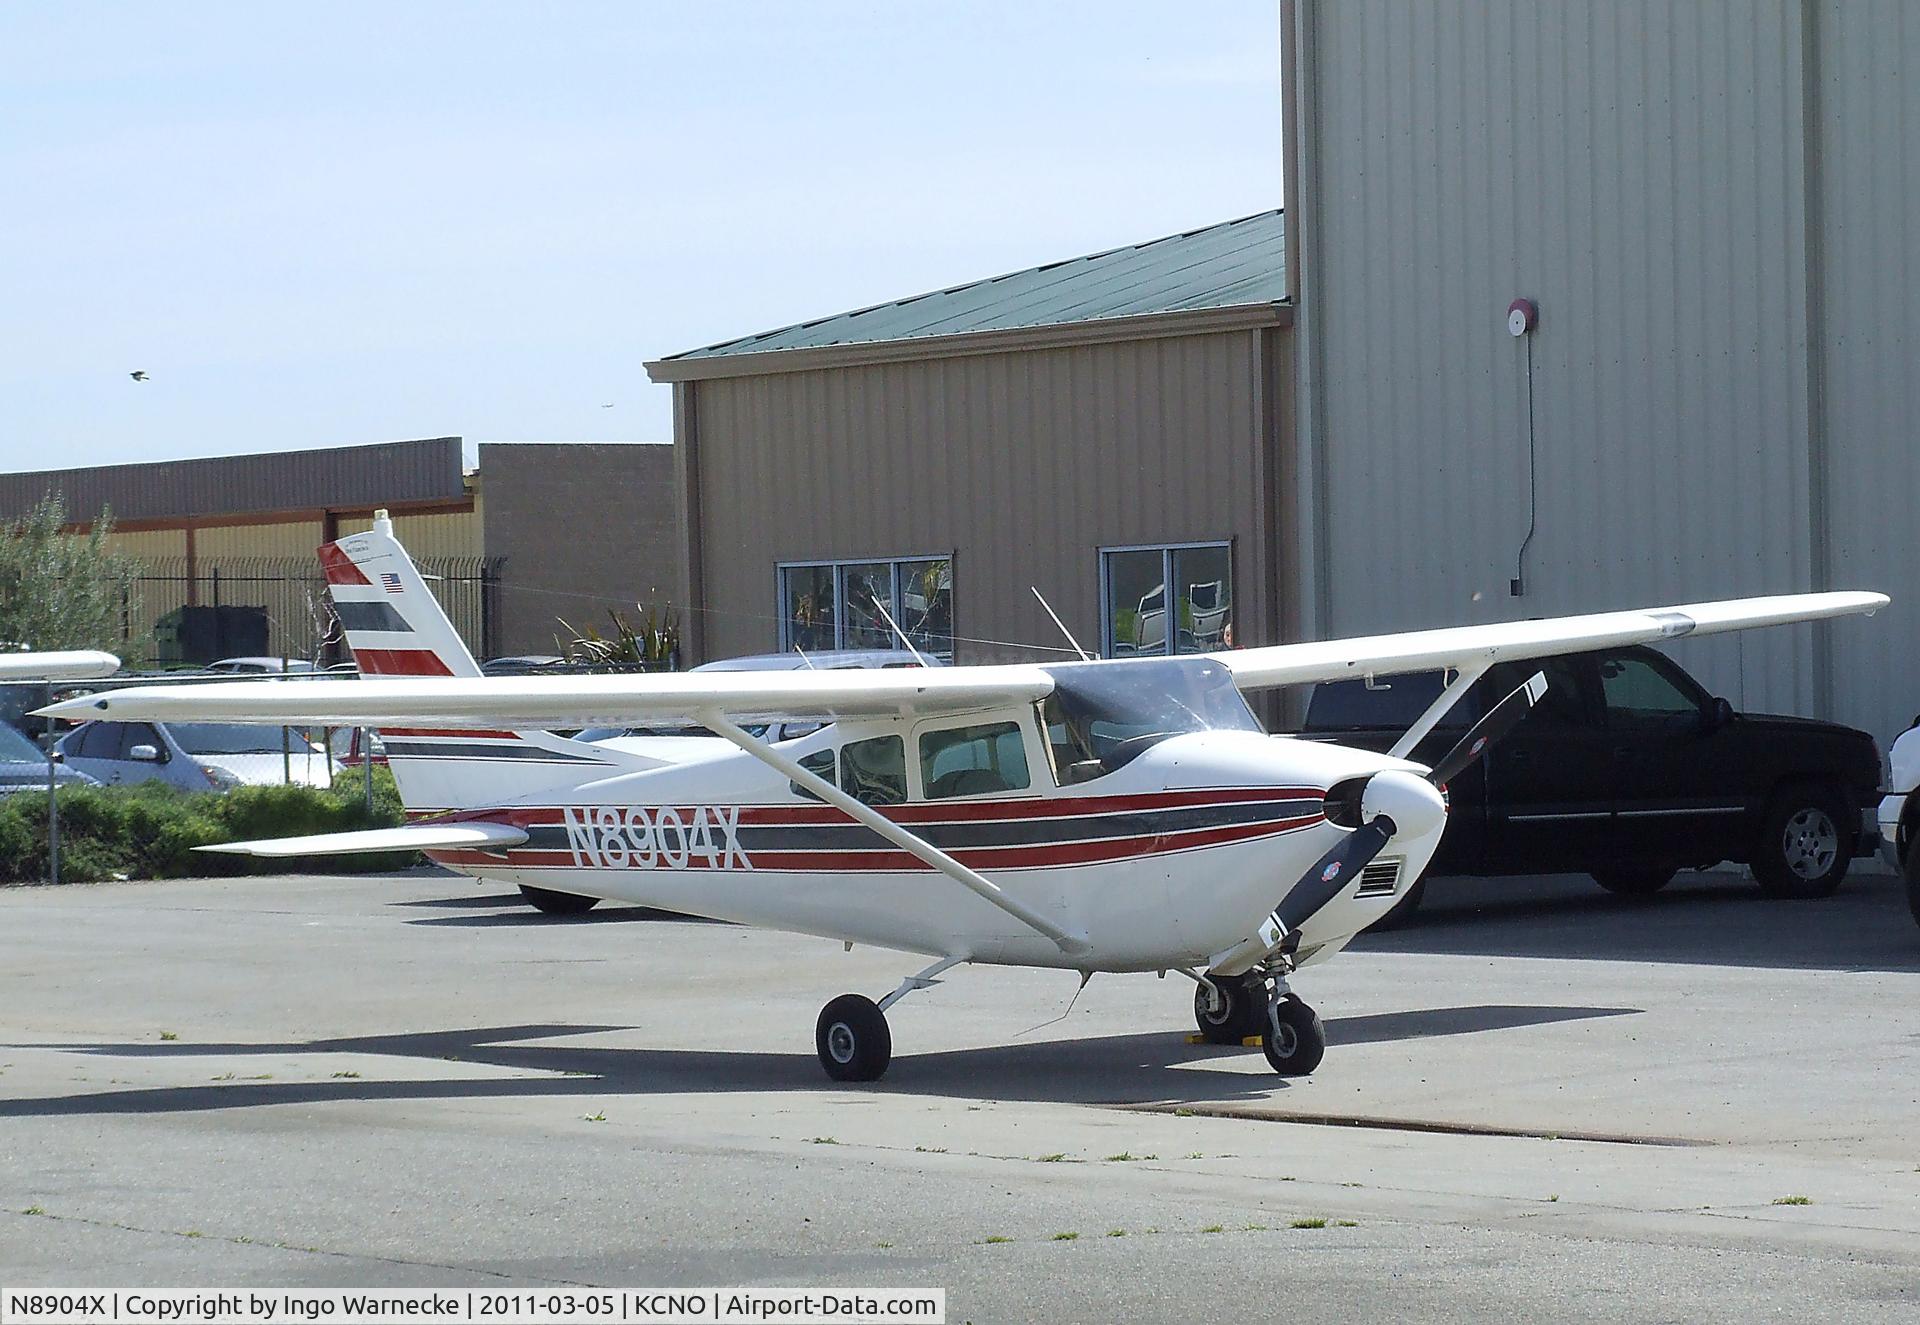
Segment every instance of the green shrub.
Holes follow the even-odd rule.
[[[196,847],[239,841],[324,834],[399,825],[406,817],[389,771],[375,768],[373,811],[366,811],[363,772],[344,773],[331,789],[276,785],[237,788],[225,794],[183,792],[157,780],[129,785],[65,789],[59,798],[62,881],[91,882],[116,878],[152,878],[300,872],[371,872],[405,868],[422,863],[418,852],[266,859],[196,851]],[[0,882],[30,882],[48,878],[47,792],[19,792],[0,800]]]

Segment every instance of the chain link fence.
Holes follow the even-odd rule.
[[[227,656],[258,655],[330,663],[348,658],[333,626],[326,583],[314,559],[256,557],[190,562],[186,558],[149,560],[124,611],[123,634],[150,655],[145,661],[161,664],[203,663]],[[416,564],[458,633],[476,657],[484,659],[498,652],[501,557],[416,558]]]

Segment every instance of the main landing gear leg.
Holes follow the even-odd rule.
[[[1290,990],[1285,969],[1276,968],[1261,1038],[1263,1051],[1272,1069],[1281,1076],[1307,1075],[1314,1071],[1323,1059],[1327,1044],[1323,1025],[1316,1012]]]
[[[966,959],[950,956],[909,977],[877,1004],[860,994],[844,994],[829,1002],[821,1012],[816,1025],[816,1049],[820,1061],[827,1074],[836,1081],[865,1082],[880,1079],[890,1063],[892,1042],[884,1011],[908,993],[936,985],[940,974]]]

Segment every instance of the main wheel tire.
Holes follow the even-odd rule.
[[[864,1082],[876,1080],[886,1071],[891,1059],[891,1035],[884,1014],[872,1000],[858,994],[844,994],[829,1002],[820,1013],[816,1028],[816,1047],[820,1062],[830,1077],[837,1081]]]
[[[1641,897],[1650,896],[1665,888],[1676,875],[1677,870],[1671,867],[1660,867],[1622,868],[1594,871],[1592,877],[1605,890],[1623,896]]]
[[[1320,1065],[1326,1049],[1326,1038],[1322,1023],[1316,1012],[1296,996],[1288,994],[1272,1005],[1269,1015],[1263,1019],[1262,1047],[1269,1064],[1276,1073],[1283,1076],[1308,1075]]]
[[[1208,1043],[1240,1045],[1247,1037],[1261,1035],[1268,1001],[1265,976],[1249,973],[1236,977],[1219,978],[1223,1002],[1217,1011],[1210,1009],[1209,987],[1205,984],[1196,985],[1194,1007],[1196,1026]]]
[[[1764,895],[1779,898],[1815,898],[1829,896],[1836,891],[1847,870],[1855,841],[1846,807],[1846,798],[1827,785],[1809,783],[1790,786],[1777,795],[1766,817],[1752,861],[1752,869]]]
[[[524,885],[519,887],[525,900],[541,912],[552,915],[571,915],[582,914],[594,907],[602,899]]]
[[[1368,926],[1368,932],[1395,930],[1407,923],[1422,905],[1427,879],[1424,873],[1383,916]]]

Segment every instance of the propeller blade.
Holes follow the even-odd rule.
[[[1274,909],[1273,915],[1284,927],[1290,938],[1318,911],[1345,889],[1356,873],[1383,850],[1397,829],[1389,815],[1381,814],[1349,834],[1305,873]]]
[[[1546,693],[1547,683],[1543,672],[1536,672],[1497,704],[1432,768],[1428,780],[1437,786],[1444,786],[1468,767],[1491,745],[1506,735]]]

